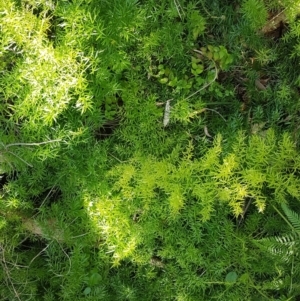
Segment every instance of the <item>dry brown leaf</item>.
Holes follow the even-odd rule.
[[[264,127],[266,123],[267,122],[261,122],[263,123],[258,123],[252,124],[251,129],[252,134],[256,134],[260,132],[261,132]]]
[[[262,84],[260,80],[255,80],[255,86],[260,90],[266,90],[266,87]]]
[[[164,264],[161,260],[161,259],[155,256],[150,259],[150,264],[157,267],[162,268],[164,267]]]
[[[209,133],[206,125],[204,128],[204,132],[206,136],[212,138],[212,137]]]
[[[286,16],[284,12],[285,11],[283,11],[276,15],[268,21],[266,25],[261,29],[261,31],[263,34],[267,34],[275,30],[279,27],[281,26],[281,22],[285,23],[286,21]]]

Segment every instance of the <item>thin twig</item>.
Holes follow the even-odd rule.
[[[70,237],[72,238],[72,239],[85,236],[89,234],[89,232],[75,236]]]
[[[44,248],[30,261],[29,266],[31,265],[33,261],[45,251],[46,251],[49,246],[50,246],[53,241],[52,241]]]
[[[52,187],[44,199],[39,207],[39,209],[42,207],[52,192],[55,186],[56,185],[52,186]],[[35,216],[39,213],[38,212],[34,214],[31,218],[31,219],[35,217],[37,217]]]
[[[13,266],[18,269],[19,268],[28,268],[28,266],[20,265],[16,263],[11,263],[13,262],[6,261],[6,263]]]
[[[216,113],[226,122],[225,118],[217,111],[213,109],[205,108],[205,110],[211,111]]]
[[[55,140],[51,140],[37,143],[13,143],[5,145],[4,143],[0,142],[0,143],[3,147],[5,152],[9,153],[14,156],[16,157],[28,166],[32,168],[34,166],[32,165],[23,159],[13,152],[8,150],[9,147],[16,146],[38,146],[61,141],[61,139],[53,139]],[[9,167],[13,168],[9,161],[7,159],[6,162],[11,166]]]
[[[14,143],[6,145],[5,144],[5,148],[7,148],[13,146],[36,146],[52,143],[56,142],[60,142],[62,140],[60,139],[53,139],[55,140],[51,140],[37,143]]]
[[[290,226],[293,231],[294,229],[294,228],[291,224],[279,210],[273,205],[272,206],[276,211],[283,219],[289,226],[289,228]]]
[[[181,20],[183,20],[182,16],[180,12],[180,8],[182,11],[184,15],[184,12],[180,4],[177,0],[174,0],[174,3],[177,10],[179,16]]]
[[[21,301],[20,296],[19,298],[19,294],[16,289],[13,282],[12,282],[9,272],[8,268],[6,263],[4,254],[5,250],[1,247],[2,251],[2,261],[4,268],[5,272],[10,283],[16,298],[20,301]]]
[[[293,281],[294,267],[294,249],[293,251],[292,262],[291,275],[289,292],[291,292],[293,287]]]
[[[69,274],[71,270],[72,264],[71,260],[69,256],[65,251],[61,245],[60,244],[58,240],[57,242],[64,253],[68,259],[69,261],[69,269],[66,275],[68,275]]]
[[[16,157],[28,166],[31,167],[32,167],[34,166],[30,164],[20,157],[13,152],[12,152],[8,150],[5,151],[15,156]]]
[[[119,159],[110,153],[108,154],[119,162],[121,163],[125,163],[129,161],[123,161]]]

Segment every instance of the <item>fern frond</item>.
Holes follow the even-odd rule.
[[[295,234],[291,234],[293,233],[289,234],[288,234],[284,236],[276,236],[274,237],[275,241],[281,244],[282,245],[289,247],[294,246],[296,242],[297,237],[295,237]]]
[[[284,212],[293,226],[295,231],[299,234],[300,234],[300,218],[298,214],[294,211],[288,208],[286,204],[282,203],[281,206]]]
[[[286,252],[286,247],[292,246],[295,242],[295,237],[292,235],[287,235],[283,236],[280,236],[268,237],[260,239],[259,242],[261,242],[264,247],[265,247],[274,254],[282,254]]]
[[[297,257],[298,253],[298,247],[297,243],[298,243],[297,239],[294,234],[287,234],[289,235],[281,236],[277,236],[268,238],[264,238],[258,241],[262,243],[262,245],[261,246],[267,250],[270,253],[275,256],[279,258],[281,262],[290,263],[293,259],[296,254]]]

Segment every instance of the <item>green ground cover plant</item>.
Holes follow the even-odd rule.
[[[239,1],[199,0],[58,0],[0,0],[0,264],[0,301],[101,300],[189,301],[208,300],[266,300],[297,301],[300,295],[299,264],[300,159],[299,152],[299,43],[300,29],[299,24],[300,2],[296,0],[243,0]]]

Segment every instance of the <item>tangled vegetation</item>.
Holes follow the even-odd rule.
[[[299,215],[300,185],[299,125],[300,99],[300,0],[61,0],[0,0],[0,125],[0,301],[126,300],[131,301],[267,300],[296,301],[300,296],[300,219]]]

